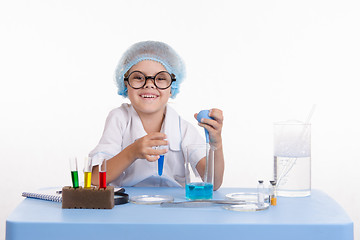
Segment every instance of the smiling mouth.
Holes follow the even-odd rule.
[[[143,98],[148,99],[153,99],[159,97],[156,95],[142,94],[144,95],[139,95]]]

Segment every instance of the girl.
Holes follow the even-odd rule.
[[[185,67],[182,60],[172,48],[163,42],[146,41],[134,44],[124,54],[119,62],[115,72],[115,78],[118,88],[118,94],[129,98],[131,104],[124,104],[110,112],[107,118],[103,134],[99,143],[89,155],[93,160],[92,184],[98,185],[98,166],[103,159],[107,159],[107,181],[113,186],[163,186],[172,187],[185,185],[185,176],[184,159],[186,148],[189,144],[203,144],[204,140],[193,126],[178,115],[167,103],[170,97],[175,98],[179,91],[179,86],[185,76]],[[211,109],[209,116],[215,119],[204,119],[198,124],[208,130],[211,144],[216,148],[214,158],[214,190],[218,189],[222,184],[224,168],[224,162],[221,133],[223,121],[222,111],[218,109]],[[204,175],[206,158],[192,159],[191,163],[197,170],[200,175]],[[159,155],[165,155],[163,175],[158,177],[157,162]],[[166,147],[159,150],[158,146]]]

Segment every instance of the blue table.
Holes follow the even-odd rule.
[[[263,211],[255,212],[238,212],[226,210],[218,206],[214,206],[206,208],[163,208],[158,205],[140,205],[131,203],[117,206],[110,210],[76,209],[62,209],[60,203],[27,198],[11,213],[6,222],[6,240],[33,239],[117,239],[154,239],[158,240],[165,239],[243,239],[250,240],[254,239],[279,240],[322,240],[353,240],[353,222],[339,205],[332,199],[321,191],[313,190],[311,197],[297,198],[278,198],[278,205]],[[173,195],[176,201],[183,201],[185,196],[184,189],[178,188],[126,188],[126,192],[131,196],[147,194]],[[226,193],[240,192],[246,190],[237,188],[222,188],[214,193],[214,199],[223,199]]]

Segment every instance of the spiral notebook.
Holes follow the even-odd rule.
[[[58,202],[62,202],[62,195],[61,193],[57,193],[56,190],[52,189],[54,190],[40,190],[28,192],[22,192],[22,195],[23,197],[32,198],[44,200]]]

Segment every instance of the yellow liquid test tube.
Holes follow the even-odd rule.
[[[90,172],[84,172],[84,188],[91,188],[91,179],[92,173]]]
[[[91,184],[92,168],[92,158],[88,157],[85,157],[84,162],[84,188],[91,188]]]

